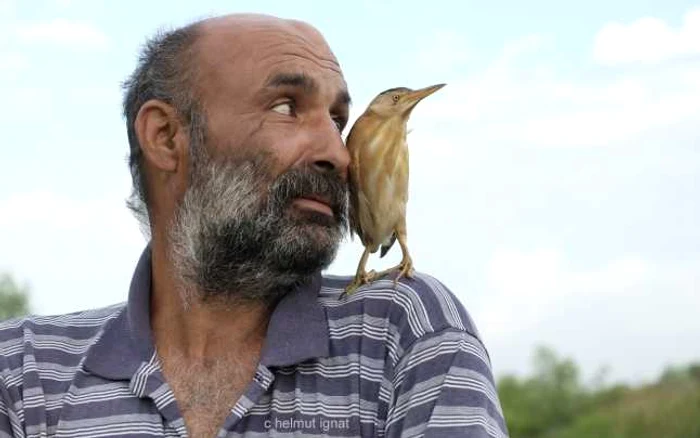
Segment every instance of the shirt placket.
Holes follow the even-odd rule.
[[[231,410],[222,427],[219,431],[217,437],[222,438],[227,437],[229,433],[233,432],[236,427],[243,418],[268,390],[275,378],[273,373],[264,365],[258,365],[252,381],[248,386],[245,393],[239,399],[236,404]]]
[[[185,424],[176,402],[173,392],[165,380],[155,353],[149,362],[143,362],[131,379],[130,388],[135,395],[142,399],[150,399],[155,405],[161,415],[164,419],[165,432],[171,435],[175,434],[180,437],[187,438],[187,433]]]

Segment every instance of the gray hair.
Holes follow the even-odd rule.
[[[200,28],[197,22],[178,29],[160,32],[146,42],[141,51],[136,69],[124,83],[123,114],[126,120],[129,149],[128,164],[132,178],[132,192],[126,203],[139,222],[143,233],[150,238],[150,207],[142,150],[136,133],[134,124],[138,113],[143,104],[149,100],[156,99],[172,105],[184,125],[190,126],[190,131],[199,129],[198,123],[202,117],[195,81],[196,67],[194,48]]]

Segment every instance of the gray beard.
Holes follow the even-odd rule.
[[[186,307],[195,300],[225,305],[259,303],[271,305],[293,288],[311,281],[312,277],[332,262],[347,228],[346,186],[335,173],[323,173],[309,169],[292,169],[275,178],[270,175],[275,159],[268,153],[258,153],[255,158],[241,158],[218,162],[211,159],[200,145],[193,144],[192,170],[190,174],[190,184],[177,210],[169,231],[170,249],[169,254],[175,274],[181,287],[180,294]],[[312,194],[323,194],[330,198],[334,217],[310,211],[301,211],[290,205],[294,198]]]

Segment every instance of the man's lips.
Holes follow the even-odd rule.
[[[294,199],[293,203],[299,207],[314,210],[320,212],[332,217],[334,216],[333,211],[328,200],[322,197],[314,196],[307,196]]]

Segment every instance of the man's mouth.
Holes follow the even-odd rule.
[[[325,197],[313,195],[301,197],[293,199],[293,204],[300,208],[304,209],[313,210],[327,215],[331,217],[334,217],[333,209],[331,208],[329,200]]]

